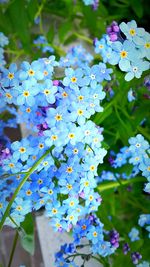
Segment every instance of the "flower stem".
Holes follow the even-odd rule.
[[[83,35],[79,34],[75,32],[73,34],[78,38],[83,40],[90,44],[93,44],[93,40]]]
[[[45,152],[35,163],[24,177],[16,189],[6,209],[3,216],[1,221],[0,224],[0,231],[2,230],[4,223],[6,219],[9,215],[10,210],[13,203],[17,195],[27,180],[30,176],[36,169],[37,167],[49,153],[53,150],[54,146],[53,146]]]
[[[19,237],[18,232],[17,230],[14,238],[14,239],[12,248],[9,260],[9,262],[7,267],[11,267],[11,265],[13,258],[17,243],[18,239],[18,235]]]
[[[103,183],[99,185],[97,189],[99,191],[97,192],[102,192],[109,189],[115,188],[120,186],[124,186],[132,183],[141,182],[146,182],[146,178],[139,176],[138,177],[132,178],[128,180],[120,180],[120,182],[117,181],[113,182]]]

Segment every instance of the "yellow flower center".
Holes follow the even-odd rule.
[[[91,201],[93,200],[93,196],[91,194],[89,197],[90,202]]]
[[[84,186],[87,187],[89,186],[89,182],[87,180],[85,183],[84,181]]]
[[[26,108],[26,112],[29,113],[31,112],[31,109],[30,108]]]
[[[145,48],[149,49],[150,47],[150,43],[145,43],[144,46]]]
[[[84,96],[80,95],[79,97],[78,95],[78,100],[81,101],[84,99]]]
[[[97,237],[97,232],[95,230],[93,233],[94,238],[95,237]]]
[[[134,36],[136,33],[135,29],[130,29],[129,33],[130,33],[131,36]]]
[[[30,189],[26,191],[26,195],[29,196],[30,196],[32,195],[32,191]]]
[[[49,74],[47,73],[49,72],[45,71],[43,72],[44,76],[47,76]]]
[[[86,228],[86,225],[82,225],[82,230],[86,230],[87,226]]]
[[[70,217],[69,215],[69,219],[71,222],[74,218],[74,216],[72,214]]]
[[[23,209],[22,206],[20,206],[20,205],[16,207],[16,210],[21,211]]]
[[[41,149],[45,148],[44,147],[44,146],[41,142],[39,145],[40,150]]]
[[[71,184],[67,184],[66,188],[67,186],[67,189],[71,190],[72,189],[72,185]]]
[[[48,95],[52,92],[48,89],[45,89],[44,92],[45,95]]]
[[[24,91],[23,94],[26,98],[27,97],[30,95],[29,91]]]
[[[51,138],[53,141],[57,140],[58,138],[58,136],[56,135],[52,135]]]
[[[43,164],[45,166],[49,165],[48,164],[48,161],[44,161]]]
[[[78,154],[78,149],[75,148],[73,151],[74,154]]]
[[[75,136],[75,134],[73,133],[69,133],[68,136],[69,139],[73,139]]]
[[[71,167],[67,167],[66,173],[67,172],[68,173],[72,173],[73,172],[73,168]]]
[[[84,110],[79,109],[77,112],[78,115],[81,116],[82,116],[84,112],[82,111]]]
[[[42,179],[38,179],[38,184],[42,184],[43,182],[43,180]]]
[[[62,115],[58,114],[55,116],[56,121],[58,121],[62,120]]]
[[[74,207],[74,201],[71,201],[69,205],[72,207],[73,205]]]
[[[48,189],[48,194],[51,195],[53,194],[53,190],[51,188],[49,191]]]
[[[65,92],[63,92],[62,95],[64,98],[68,97],[68,94]]]
[[[77,78],[76,77],[72,77],[71,80],[71,82],[76,83],[77,82]]]
[[[53,208],[52,211],[53,214],[55,214],[59,211],[57,209]]]
[[[34,70],[30,69],[28,72],[29,76],[34,76],[35,73]]]
[[[14,168],[14,164],[12,163],[10,163],[9,166],[10,168]]]
[[[22,147],[20,147],[19,152],[21,153],[25,153],[26,152],[26,148]]]
[[[126,58],[128,53],[126,53],[128,52],[124,50],[120,52],[121,59],[122,58]]]
[[[14,78],[14,74],[13,73],[9,73],[7,77],[8,77],[10,80]]]
[[[90,168],[91,171],[94,171],[95,170],[95,166],[93,165],[91,165]]]
[[[0,203],[0,209],[3,208],[3,205],[4,204]]]
[[[10,99],[12,98],[12,95],[10,93],[6,93],[5,96]]]

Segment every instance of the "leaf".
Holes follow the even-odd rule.
[[[103,148],[105,148],[107,150],[111,147],[105,142],[103,140],[101,143]]]
[[[33,218],[31,214],[27,214],[25,218],[24,222],[21,223],[21,231],[19,231],[20,239],[21,244],[24,249],[32,255],[34,254],[35,247],[34,232],[34,223]]]
[[[112,111],[112,107],[111,106],[107,108],[107,105],[105,110],[105,107],[104,110],[102,113],[97,113],[92,120],[98,125],[100,125],[107,117],[111,115]]]
[[[33,1],[29,1],[27,7],[27,13],[29,18],[31,22],[33,22],[37,11],[38,9],[38,1],[36,0],[31,0]]]
[[[54,26],[55,25],[51,25],[48,31],[46,36],[49,43],[52,43],[55,35]]]
[[[26,10],[26,2],[25,0],[19,1],[21,0],[14,0],[9,6],[7,10],[5,15],[9,18],[12,25],[13,32],[15,32],[20,39],[25,50],[30,50],[30,39],[28,18]]]
[[[142,18],[143,14],[143,6],[141,1],[140,0],[136,1],[138,0],[131,0],[130,3],[132,8],[136,15],[140,18]]]
[[[60,43],[61,42],[65,42],[63,41],[67,38],[65,38],[68,32],[71,30],[72,26],[71,22],[67,21],[69,22],[65,22],[60,26],[58,34],[59,34]]]
[[[3,10],[0,10],[0,31],[2,31],[6,34],[10,33],[11,31],[12,33],[12,25],[9,17],[5,15],[6,14],[1,11]]]

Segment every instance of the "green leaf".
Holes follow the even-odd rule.
[[[141,1],[140,0],[136,1],[138,0],[131,0],[130,3],[132,8],[136,15],[140,18],[142,18],[143,14],[143,6]]]
[[[5,15],[5,12],[4,14],[0,8],[0,31],[2,31],[6,34],[10,33],[12,30],[12,25],[9,17]]]
[[[102,123],[107,117],[111,115],[112,111],[112,107],[110,105],[107,109],[107,105],[105,110],[105,107],[104,110],[102,113],[97,113],[92,120],[98,125]]]
[[[30,49],[30,38],[28,18],[26,8],[26,2],[25,0],[19,1],[21,0],[16,0],[12,1],[7,10],[5,15],[9,18],[12,25],[13,32],[15,32],[17,36],[20,40],[25,50],[29,51]]]
[[[29,18],[31,22],[33,22],[37,11],[38,9],[38,1],[36,0],[32,0],[28,2],[27,9],[27,13]]]
[[[55,25],[51,25],[46,35],[47,39],[49,43],[52,43],[55,35],[54,26]]]
[[[70,30],[71,30],[72,26],[71,22],[67,21],[69,22],[65,22],[60,26],[58,34],[59,34],[59,36],[60,42],[64,42],[65,38],[66,40],[67,34]]]
[[[111,147],[105,142],[103,140],[101,143],[103,148],[105,148],[107,150]]]
[[[21,223],[21,231],[19,231],[20,237],[20,241],[23,248],[32,255],[34,254],[35,247],[34,232],[34,223],[33,218],[31,214],[27,214],[25,219],[24,222]]]

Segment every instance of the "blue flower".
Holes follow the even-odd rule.
[[[143,42],[142,40],[145,34],[145,30],[142,28],[138,28],[136,22],[133,20],[127,23],[127,24],[124,22],[122,22],[119,26],[122,32],[124,33],[128,40],[134,41],[137,44],[139,44]]]
[[[12,63],[9,67],[9,69],[3,68],[2,69],[2,86],[6,87],[11,86],[11,87],[14,86],[18,86],[19,84],[18,73],[17,69],[17,65],[14,63]]]
[[[9,42],[8,38],[1,32],[0,33],[0,46],[2,47],[6,46]]]
[[[34,80],[34,81],[38,80],[42,80],[44,76],[45,75],[41,72],[40,67],[40,65],[38,61],[33,61],[30,65],[27,61],[23,61],[21,65],[21,69],[19,73],[19,77],[21,81],[29,79],[30,80]]]
[[[17,141],[16,141],[11,144],[11,148],[13,152],[13,158],[17,161],[19,159],[23,160],[21,161],[26,161],[28,159],[29,155],[32,155],[33,153],[33,149],[34,148],[30,147],[30,143],[29,140],[25,139],[22,139],[21,142]]]
[[[124,71],[128,73],[125,76],[125,80],[128,81],[132,80],[134,77],[139,78],[140,78],[143,72],[144,71],[148,70],[150,66],[150,63],[148,61],[144,61],[141,59],[138,60],[130,63],[129,66],[125,65],[122,69]]]
[[[133,227],[129,233],[128,235],[131,241],[132,242],[136,241],[140,239],[139,234],[139,230],[134,227]]]
[[[99,227],[91,226],[89,230],[89,233],[86,235],[88,239],[92,241],[92,245],[93,243],[94,245],[98,243],[103,240],[103,236],[102,229]]]
[[[142,175],[147,178],[150,183],[150,158],[146,158],[145,160],[144,158],[144,161],[140,163],[139,168],[142,172]]]
[[[132,87],[128,92],[128,101],[131,102],[135,100],[136,99],[134,91],[133,92]]]
[[[113,52],[111,57],[110,58],[109,62],[114,65],[119,64],[120,69],[123,71],[129,68],[130,64],[130,61],[132,61],[136,59],[138,57],[139,59],[140,54],[135,47],[135,45],[130,41],[126,40],[122,43],[118,41],[113,43],[112,46],[114,52]]]
[[[139,135],[136,135],[136,137],[131,137],[129,140],[130,148],[129,146],[129,151],[132,153],[138,152],[138,154],[141,152],[145,152],[145,150],[149,149],[149,144],[144,138],[141,134],[137,134]]]
[[[41,89],[48,103],[52,104],[55,103],[57,88],[56,86],[53,86],[53,82],[51,80],[47,79],[46,79],[43,84],[42,83]]]
[[[35,94],[36,96],[39,92],[39,89],[37,85],[34,85],[34,83],[30,81],[27,80],[23,82],[22,85],[17,88],[18,89],[17,92],[18,90],[17,104],[20,105],[26,104],[30,106],[33,106],[35,103]]]
[[[73,68],[69,68],[65,70],[65,74],[66,76],[63,80],[63,85],[68,86],[73,89],[78,89],[80,85],[81,86],[85,86],[86,84],[86,79],[83,78],[83,72],[81,68],[79,68],[75,70],[71,69]]]
[[[135,266],[140,267],[150,267],[150,266],[149,262],[145,261],[143,261],[143,262]]]

